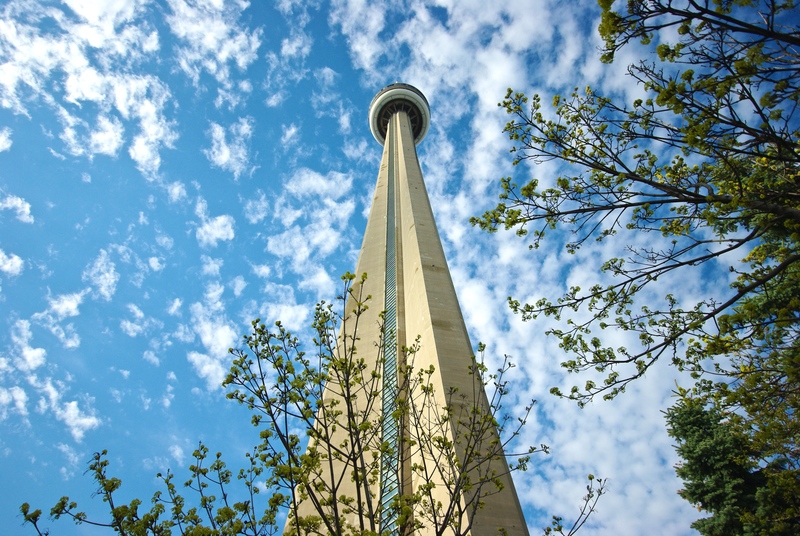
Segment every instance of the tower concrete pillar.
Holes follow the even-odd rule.
[[[398,521],[398,512],[389,507],[397,498],[424,489],[426,498],[413,506],[412,518],[425,526],[412,531],[419,535],[435,534],[436,520],[455,512],[464,535],[487,536],[504,532],[516,536],[528,536],[523,513],[510,475],[484,389],[474,367],[473,352],[430,205],[416,151],[430,126],[430,109],[422,92],[407,84],[393,84],[380,91],[369,106],[370,129],[383,150],[373,201],[356,269],[356,275],[367,274],[362,293],[370,296],[369,307],[358,319],[358,353],[369,362],[367,366],[382,370],[379,402],[371,411],[380,426],[381,441],[386,445],[379,462],[380,477],[369,486],[376,511],[384,511],[378,522],[381,533],[399,535],[410,531]],[[341,462],[325,478],[347,480],[352,469]],[[383,341],[381,351],[372,351],[376,341]],[[460,475],[466,474],[471,485],[459,488],[465,481]],[[406,404],[406,410],[398,412],[398,404]],[[340,338],[348,336],[346,326]],[[428,371],[420,377],[416,371]]]

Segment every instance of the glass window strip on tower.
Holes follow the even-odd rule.
[[[396,415],[398,390],[397,371],[397,301],[396,246],[395,183],[396,169],[394,136],[396,131],[389,124],[386,141],[389,153],[387,200],[386,253],[384,340],[384,357],[382,393],[382,439],[389,447],[381,454],[381,469],[380,500],[381,506],[380,533],[394,536],[399,534],[398,520],[399,510],[394,503],[399,495],[399,461],[400,445],[399,428]]]

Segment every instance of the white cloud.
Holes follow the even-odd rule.
[[[252,83],[248,80],[240,80],[235,85],[235,89],[226,89],[223,87],[218,87],[218,95],[213,104],[218,108],[222,108],[225,104],[229,110],[233,110],[246,101],[247,96],[252,93],[253,88]]]
[[[295,332],[307,328],[309,324],[312,308],[307,304],[298,304],[295,295],[295,289],[291,286],[268,283],[265,286],[264,292],[271,297],[270,301],[263,304],[259,307],[258,316],[265,320],[268,324],[279,319],[285,327],[291,331]]]
[[[214,276],[219,276],[221,267],[224,263],[221,258],[212,258],[206,255],[201,255],[202,269],[203,275]]]
[[[192,343],[195,339],[195,335],[191,327],[185,324],[179,324],[172,336],[178,340],[185,343]]]
[[[291,147],[296,145],[299,141],[300,128],[293,123],[289,125],[282,125],[282,134],[280,142],[284,149],[285,150]]]
[[[338,113],[339,131],[343,134],[349,134],[351,130],[351,111],[340,108],[339,115]]]
[[[67,444],[59,443],[56,448],[63,454],[66,459],[66,465],[60,468],[60,472],[63,478],[66,480],[70,478],[74,475],[75,471],[79,464],[80,459],[75,449]]]
[[[11,411],[15,412],[24,418],[28,416],[27,405],[28,397],[24,390],[18,386],[14,386],[7,388],[0,386],[0,422],[6,419]]]
[[[355,161],[365,160],[370,153],[372,148],[368,146],[367,140],[363,138],[356,140],[346,140],[342,150],[347,158],[351,160],[357,160]]]
[[[226,359],[228,354],[228,348],[235,346],[238,335],[224,315],[224,305],[221,298],[225,288],[217,281],[207,284],[204,302],[193,303],[190,307],[192,318],[192,326],[206,350],[214,359]]]
[[[85,144],[85,137],[81,134],[87,127],[86,121],[76,115],[71,114],[65,107],[57,104],[57,117],[63,128],[62,132],[59,134],[59,138],[64,142],[66,151],[73,156],[92,156]]]
[[[280,54],[282,58],[291,59],[305,58],[309,55],[314,40],[306,33],[295,29],[290,36],[282,40]]]
[[[285,227],[289,227],[301,218],[308,215],[308,209],[303,207],[301,203],[293,203],[294,200],[290,197],[285,195],[277,198],[273,212],[273,219],[282,223]]]
[[[355,67],[366,70],[371,75],[378,58],[386,51],[386,41],[379,36],[384,29],[387,3],[365,3],[360,1],[352,2],[345,0],[339,0],[332,3],[330,18],[331,26],[340,26],[342,33],[347,36],[350,55]]]
[[[82,280],[90,282],[93,286],[96,294],[103,298],[106,301],[110,301],[116,291],[116,287],[120,277],[119,273],[115,269],[115,263],[110,260],[110,256],[106,250],[102,249],[92,264],[86,267],[82,274]]]
[[[163,111],[167,104],[172,99],[167,87],[159,82],[152,81],[148,91],[150,98],[145,98],[139,95],[131,95],[133,111],[139,120],[140,131],[134,136],[128,152],[140,171],[149,179],[154,179],[161,165],[161,158],[159,152],[162,147],[172,148],[178,137],[174,122],[164,116]]]
[[[70,323],[65,326],[55,326],[50,328],[53,333],[60,341],[65,348],[72,349],[79,347],[81,341],[80,337],[76,332],[73,324]]]
[[[152,350],[146,350],[143,354],[143,359],[149,363],[150,363],[156,366],[160,366],[160,360]]]
[[[11,135],[13,131],[8,127],[3,127],[0,131],[0,152],[8,151],[12,145]]]
[[[110,80],[90,65],[83,65],[71,71],[67,76],[65,83],[65,98],[69,103],[78,104],[82,101],[87,101],[100,102],[104,100],[108,84]],[[69,122],[67,126],[72,127],[78,124],[77,122]]]
[[[59,321],[65,318],[74,317],[80,315],[79,308],[84,298],[84,292],[79,292],[75,293],[58,295],[54,298],[48,298],[49,306],[47,312],[55,316],[55,320]]]
[[[11,340],[14,346],[14,353],[13,358],[14,366],[19,370],[26,372],[30,372],[43,365],[46,361],[46,357],[47,351],[43,348],[35,348],[30,345],[32,338],[32,334],[30,328],[30,322],[26,320],[17,320],[11,330]]]
[[[270,95],[265,101],[266,106],[272,108],[280,106],[286,99],[286,95],[284,91],[280,91]]]
[[[16,214],[17,219],[25,223],[34,223],[34,218],[31,214],[31,205],[26,201],[20,197],[8,194],[0,203],[0,210],[13,210]]]
[[[180,201],[187,197],[187,193],[185,185],[179,181],[175,181],[166,185],[169,201],[173,203]]]
[[[145,315],[141,309],[137,306],[134,304],[129,304],[128,303],[127,308],[131,314],[132,314],[135,319],[139,320],[144,319]]]
[[[170,454],[174,460],[179,464],[177,465],[183,466],[185,458],[184,450],[178,445],[170,445],[169,450]]]
[[[123,143],[123,137],[124,129],[121,122],[117,118],[113,117],[109,118],[104,116],[99,116],[97,128],[90,134],[89,142],[91,153],[104,154],[110,156],[116,156]]]
[[[63,421],[67,426],[74,439],[80,443],[86,431],[96,428],[100,425],[100,419],[96,417],[93,409],[88,412],[83,411],[79,406],[77,401],[64,402],[60,407],[51,407],[58,419]]]
[[[119,244],[111,244],[108,248],[117,254],[120,261],[125,264],[131,264],[135,267],[135,271],[128,273],[128,281],[136,287],[141,287],[146,276],[150,270],[148,263],[141,259],[137,253],[131,248],[125,245]]]
[[[336,283],[323,267],[317,266],[309,266],[301,276],[301,280],[297,287],[314,292],[317,297],[323,297],[335,295],[336,290]]]
[[[44,311],[33,314],[30,318],[47,329],[55,336],[56,336],[64,347],[69,349],[76,348],[80,345],[80,337],[76,332],[73,324],[60,325],[60,322],[65,319],[77,316],[80,314],[79,308],[88,290],[75,293],[58,295],[54,298],[48,296],[48,308]]]
[[[174,244],[174,240],[169,236],[160,232],[156,235],[156,243],[161,247],[167,250],[171,250]]]
[[[172,316],[180,316],[181,312],[182,300],[179,298],[175,298],[170,304],[167,309],[167,313]]]
[[[324,88],[329,88],[333,86],[335,82],[338,77],[338,73],[329,67],[324,67],[315,72],[315,77],[320,84]]]
[[[208,391],[220,390],[222,382],[226,376],[227,371],[220,361],[209,356],[195,351],[187,353],[187,359],[192,365],[198,376],[206,381]]]
[[[48,378],[41,380],[35,375],[28,376],[28,381],[41,395],[37,405],[37,410],[41,413],[52,412],[56,419],[63,422],[67,427],[76,442],[81,442],[86,432],[100,426],[101,422],[92,406],[93,398],[86,398],[85,405],[89,409],[81,409],[77,400],[67,401],[62,400],[67,390],[66,385],[62,382]]]
[[[142,2],[135,1],[131,2],[115,0],[108,1],[74,0],[64,0],[64,3],[68,5],[76,14],[86,21],[93,25],[109,25],[113,26],[131,18],[136,10]]]
[[[67,0],[63,2],[81,19],[76,23],[71,17],[62,19],[62,23],[72,36],[90,47],[99,50],[101,65],[107,66],[113,62],[127,61],[132,62],[139,60],[145,55],[156,52],[159,48],[158,35],[145,21],[135,20],[149,0],[134,0],[130,1],[114,0],[99,1],[81,0]]]
[[[131,321],[124,318],[120,323],[120,327],[123,332],[130,337],[135,337],[142,333],[143,329],[144,329],[142,325]]]
[[[251,173],[255,169],[249,165],[249,154],[248,144],[253,132],[253,120],[249,117],[243,117],[229,127],[227,131],[220,125],[212,121],[209,133],[212,140],[212,147],[203,151],[206,156],[213,165],[231,173],[238,179],[241,174],[245,172]]]
[[[196,233],[197,239],[201,247],[216,247],[218,241],[228,241],[234,239],[234,219],[229,215],[222,215],[207,220],[198,228]]]
[[[162,261],[160,257],[151,257],[148,259],[148,263],[151,269],[156,272],[163,270],[165,266]]]
[[[249,2],[238,0],[227,2],[201,2],[181,0],[168,0],[172,12],[166,18],[174,35],[180,40],[181,44],[177,49],[179,66],[184,73],[192,79],[195,84],[199,84],[201,73],[204,71],[213,76],[223,89],[231,89],[234,85],[231,79],[230,65],[235,65],[239,71],[244,71],[257,57],[257,52],[261,42],[262,30],[259,28],[249,31],[238,25],[237,20],[241,12],[249,6]]]
[[[248,199],[245,203],[244,212],[245,212],[245,216],[249,223],[256,224],[260,222],[268,215],[269,209],[269,205],[265,194],[260,189],[256,191],[255,198]]]
[[[270,276],[271,272],[269,265],[265,264],[251,264],[252,271],[257,277],[262,278],[267,278]]]
[[[158,51],[158,34],[145,19],[136,21],[142,2],[72,2],[70,6],[81,20],[77,20],[60,6],[49,6],[28,18],[6,22],[2,32],[5,62],[0,70],[0,106],[27,115],[25,103],[33,96],[53,109],[62,127],[59,137],[64,143],[66,151],[73,155],[91,157],[96,154],[116,155],[123,143],[124,123],[110,114],[115,110],[124,121],[135,120],[139,128],[128,152],[144,175],[152,179],[160,166],[159,150],[163,147],[171,147],[176,137],[174,125],[163,113],[171,99],[167,86],[155,77],[131,72],[130,68]],[[24,22],[38,16],[55,22],[46,33]],[[72,115],[67,108],[84,110],[82,118]]]
[[[281,233],[273,233],[267,239],[267,250],[280,258],[290,260],[292,271],[306,277],[308,264],[316,265],[323,259],[346,244],[350,227],[349,217],[354,213],[355,203],[347,194],[352,188],[352,175],[331,171],[326,176],[306,168],[300,168],[284,185],[285,194],[276,202],[274,214],[275,219],[282,222],[287,229]]]
[[[297,170],[285,186],[285,190],[298,197],[313,196],[324,197],[328,197],[332,199],[338,199],[349,194],[352,186],[353,177],[349,174],[331,171],[326,176],[307,168],[302,168]]]
[[[231,280],[229,284],[232,290],[233,290],[234,296],[239,297],[247,286],[246,282],[242,276],[237,276],[232,280]]]
[[[121,330],[127,335],[131,337],[135,337],[153,328],[159,328],[163,326],[163,322],[151,317],[146,317],[145,313],[136,305],[131,303],[126,306],[133,319],[132,320],[126,319],[121,320],[120,325]]]
[[[320,87],[312,93],[311,103],[317,117],[327,117],[334,118],[339,124],[339,131],[343,134],[349,134],[351,129],[351,117],[354,111],[346,96],[344,97],[335,90],[335,84],[338,77],[338,73],[332,69],[326,67],[316,71],[314,75]]]
[[[305,78],[310,71],[305,65],[306,58],[311,54],[314,38],[311,33],[306,31],[306,27],[312,19],[312,15],[309,11],[318,7],[311,2],[296,2],[283,0],[279,2],[277,8],[283,15],[289,28],[289,35],[281,39],[280,48],[266,51],[266,59],[269,69],[265,84],[265,88],[269,91],[269,97],[265,100],[268,106],[276,106],[283,102],[293,92],[295,84]]]
[[[21,274],[24,268],[24,262],[17,254],[7,254],[0,248],[0,271],[10,276],[17,276]]]
[[[165,408],[169,408],[174,398],[174,387],[171,385],[167,385],[166,390],[161,400],[162,406]]]
[[[197,216],[201,218],[201,224],[196,231],[196,237],[201,247],[216,247],[219,241],[229,241],[233,239],[235,235],[234,228],[235,221],[233,217],[229,215],[223,215],[209,218],[207,204],[203,198],[199,198],[197,204],[195,212]]]

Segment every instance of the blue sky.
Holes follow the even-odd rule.
[[[582,410],[547,394],[552,385],[572,385],[558,365],[563,358],[555,341],[543,336],[548,322],[522,323],[507,310],[506,297],[556,296],[567,285],[596,280],[599,261],[611,255],[606,245],[586,248],[577,258],[566,254],[556,238],[534,253],[513,234],[486,235],[468,225],[468,219],[495,205],[499,178],[512,173],[552,180],[559,170],[556,163],[512,169],[502,129],[506,119],[497,105],[508,87],[549,96],[589,84],[619,98],[632,99],[640,91],[623,72],[644,51],[627,48],[610,67],[598,62],[597,9],[593,2],[513,1],[389,2],[258,2],[211,0],[83,0],[49,1],[7,0],[0,8],[0,468],[7,486],[0,496],[0,525],[5,533],[23,533],[17,507],[25,500],[45,510],[66,493],[91,512],[103,511],[83,470],[93,451],[109,449],[113,473],[124,479],[123,498],[148,498],[157,487],[155,473],[170,468],[180,476],[199,440],[238,467],[257,438],[246,411],[226,401],[219,385],[227,368],[227,355],[256,316],[306,334],[315,301],[336,296],[339,275],[354,267],[381,152],[366,124],[369,101],[380,88],[399,79],[423,90],[433,110],[431,130],[418,152],[472,343],[485,342],[496,363],[506,353],[519,365],[512,374],[512,398],[540,400],[523,440],[553,447],[515,480],[533,534],[553,515],[574,516],[589,472],[609,478],[608,493],[584,534],[686,534],[697,513],[676,495],[675,458],[660,412],[669,406],[676,373],[661,365],[614,402],[595,403]],[[706,295],[703,281],[662,281],[662,287],[689,298]],[[47,521],[55,534],[96,534],[91,528]]]

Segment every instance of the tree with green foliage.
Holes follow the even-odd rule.
[[[738,426],[716,408],[705,409],[701,400],[685,397],[666,412],[669,435],[677,440],[676,450],[683,460],[675,470],[685,483],[685,489],[678,492],[682,497],[704,511],[711,513],[711,517],[700,519],[691,525],[702,534],[708,536],[757,535],[788,536],[796,533],[800,518],[792,503],[796,503],[796,497],[787,496],[787,487],[780,481],[775,481],[775,476],[785,476],[787,460],[780,458],[764,459],[757,445],[746,435],[742,434]]]
[[[566,165],[555,180],[516,183],[510,176],[501,180],[500,204],[472,222],[489,231],[512,229],[535,249],[557,230],[572,234],[563,246],[573,255],[592,240],[618,251],[597,267],[612,279],[569,288],[561,297],[545,297],[526,304],[509,297],[511,308],[527,321],[542,315],[566,321],[550,330],[569,357],[562,365],[571,373],[598,370],[604,378],[553,393],[585,404],[597,396],[612,399],[661,360],[693,375],[695,382],[686,396],[695,396],[727,418],[728,428],[748,439],[764,460],[783,459],[781,487],[800,513],[800,428],[797,417],[800,406],[800,50],[800,16],[793,0],[628,0],[616,11],[612,0],[599,0],[602,14],[599,30],[605,44],[601,60],[611,63],[620,49],[637,42],[656,54],[627,68],[645,96],[626,104],[603,96],[590,88],[555,97],[550,111],[538,95],[530,97],[510,89],[500,104],[511,117],[505,129],[513,144],[514,164],[556,160]],[[698,280],[728,268],[733,283],[720,286],[699,301],[688,303],[667,292],[660,304],[640,298],[666,277]],[[640,343],[627,347],[613,346],[602,332],[632,333]]]
[[[203,443],[194,453],[184,494],[175,483],[173,472],[158,475],[165,489],[152,495],[152,505],[146,512],[138,498],[128,503],[119,501],[121,480],[108,475],[107,452],[95,453],[88,468],[97,486],[97,494],[108,506],[110,518],[103,520],[90,519],[69,497],[64,497],[50,510],[50,516],[103,527],[125,535],[265,535],[269,534],[378,536],[383,507],[375,495],[382,454],[391,448],[382,438],[377,412],[380,396],[383,341],[367,341],[358,353],[358,321],[368,306],[369,297],[362,294],[365,276],[359,281],[347,273],[340,303],[353,309],[347,314],[336,312],[331,304],[321,303],[315,308],[312,352],[306,353],[298,340],[278,322],[272,331],[256,319],[242,349],[230,349],[233,362],[223,386],[229,389],[227,397],[250,409],[252,425],[259,431],[259,442],[247,456],[247,466],[237,472],[238,486],[219,452],[212,459]],[[513,417],[504,413],[502,399],[508,393],[506,373],[513,367],[507,360],[496,373],[490,373],[481,358],[470,365],[476,389],[490,388],[490,408],[466,404],[464,395],[455,389],[445,395],[447,403],[442,407],[430,382],[433,369],[417,370],[413,367],[414,348],[406,348],[406,365],[400,372],[402,397],[394,417],[407,427],[401,447],[405,452],[420,451],[422,459],[436,460],[435,467],[425,463],[410,464],[415,479],[429,483],[405,492],[388,506],[397,516],[404,535],[423,528],[438,535],[462,536],[470,533],[472,512],[480,509],[484,499],[502,488],[498,471],[526,470],[532,453],[548,450],[544,445],[517,454],[504,452],[520,434],[534,401]],[[567,533],[557,517],[547,534],[574,534],[594,511],[606,483],[592,476],[577,519]],[[42,512],[26,503],[19,507],[25,522],[31,524],[40,536],[49,532],[42,528]],[[330,478],[333,463],[345,463],[349,478]],[[366,363],[364,347],[379,353],[377,371]],[[357,399],[368,401],[362,405],[352,403]],[[446,487],[444,495],[434,482]]]

